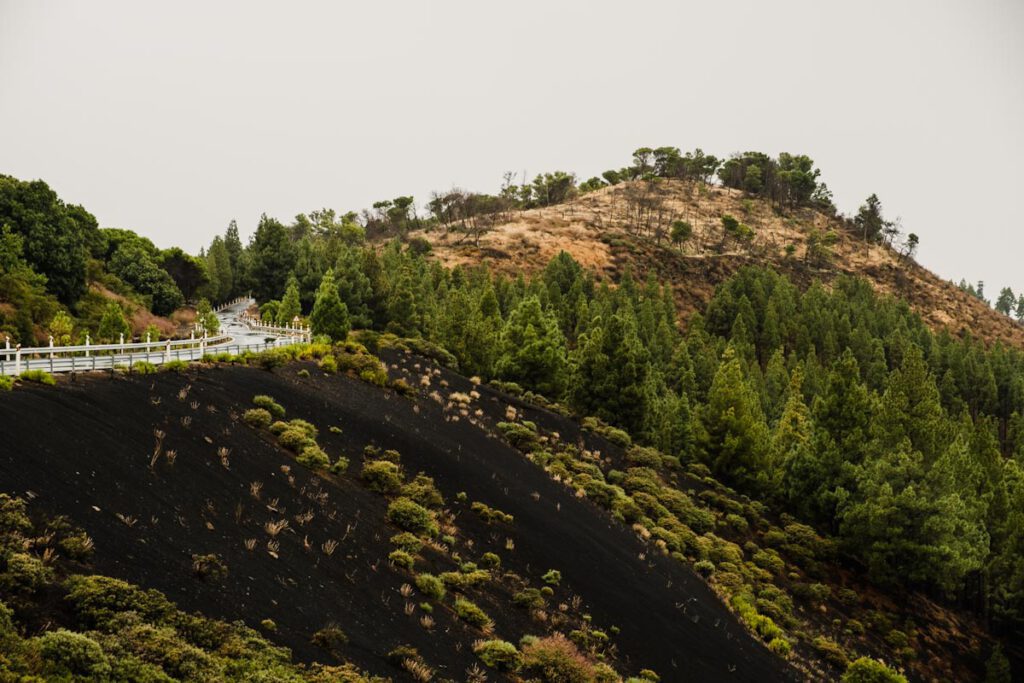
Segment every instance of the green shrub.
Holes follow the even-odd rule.
[[[501,558],[496,554],[492,552],[486,552],[481,557],[480,561],[483,566],[487,568],[494,569],[500,568],[501,564]]]
[[[907,683],[907,679],[902,675],[892,670],[882,662],[868,657],[860,657],[849,665],[841,679],[841,683]]]
[[[317,444],[313,443],[305,446],[296,459],[296,462],[310,469],[317,470],[327,469],[330,465],[330,461],[327,455]]]
[[[347,470],[350,464],[349,459],[343,456],[339,456],[330,466],[329,470],[332,474],[339,475],[344,474]]]
[[[501,640],[486,640],[475,643],[473,647],[474,652],[486,666],[503,671],[516,671],[521,664],[521,656],[517,648],[511,643]]]
[[[419,553],[423,546],[422,540],[412,533],[406,532],[401,532],[390,537],[390,542],[395,545],[400,549],[414,555]]]
[[[473,502],[471,505],[471,510],[477,513],[485,523],[490,524],[497,522],[511,524],[515,521],[513,516],[495,508],[492,508],[481,502]]]
[[[848,655],[838,643],[823,636],[818,636],[812,641],[812,645],[824,659],[837,666],[842,668],[847,666],[849,663]]]
[[[9,555],[6,559],[6,570],[0,573],[0,589],[16,593],[33,593],[53,581],[53,571],[40,560],[34,556],[23,552],[16,552]]]
[[[310,372],[306,369],[304,368],[299,370],[296,374],[296,376],[300,378],[307,379],[310,377]]]
[[[457,598],[454,605],[454,611],[459,618],[476,627],[485,630],[493,624],[489,616],[479,607],[475,603],[463,598]]]
[[[101,646],[95,641],[86,635],[61,629],[42,634],[36,641],[48,678],[61,679],[68,676],[75,680],[101,681],[107,679],[111,672],[111,666]]]
[[[0,391],[9,391],[13,388],[14,384],[14,378],[9,376],[4,375],[0,375]]]
[[[246,423],[255,428],[265,428],[270,426],[272,421],[272,416],[270,412],[263,408],[253,408],[245,411],[243,415],[243,419]]]
[[[276,622],[269,618],[261,620],[260,624],[263,629],[272,632],[276,632],[277,628]]]
[[[360,476],[370,490],[386,494],[394,494],[401,490],[403,479],[400,466],[393,462],[386,460],[370,460],[364,461]]]
[[[163,372],[184,372],[188,367],[188,362],[178,359],[174,359],[165,363],[160,366],[160,370]]]
[[[191,558],[192,560],[192,570],[194,575],[199,578],[217,581],[225,578],[228,574],[228,567],[218,555],[214,554],[207,554],[203,555],[193,554]]]
[[[705,577],[708,577],[715,572],[715,564],[708,560],[700,560],[694,564],[694,570]]]
[[[545,607],[546,603],[539,589],[535,588],[526,588],[514,594],[512,601],[515,606],[523,608],[534,609],[541,609]]]
[[[94,549],[93,541],[85,532],[77,531],[67,536],[61,540],[59,544],[61,549],[67,557],[80,561],[84,561],[90,557]]]
[[[562,575],[560,571],[556,569],[550,569],[541,577],[543,582],[551,586],[556,586],[560,584],[562,579]]]
[[[435,485],[432,478],[422,473],[420,473],[410,482],[405,485],[401,490],[401,495],[411,499],[423,506],[429,508],[440,508],[444,506],[444,500],[440,492]]]
[[[582,655],[574,644],[558,632],[549,637],[529,640],[522,644],[522,672],[525,678],[535,678],[543,681],[565,683],[589,683],[595,679],[594,666]]]
[[[131,369],[135,374],[145,375],[154,374],[157,372],[157,368],[154,364],[147,361],[137,361],[132,364]]]
[[[386,515],[388,521],[407,531],[422,535],[435,536],[438,532],[438,527],[432,512],[410,499],[400,496],[389,504]]]
[[[412,555],[404,550],[396,549],[389,554],[388,558],[390,563],[408,570],[412,570],[415,561]]]
[[[282,419],[286,413],[285,409],[271,397],[266,395],[257,395],[252,398],[252,403],[259,408],[262,408],[270,412],[272,416],[278,419]]]
[[[539,446],[538,436],[535,430],[521,424],[506,422],[500,422],[496,425],[511,445],[520,450],[526,452],[530,452]]]
[[[326,373],[333,374],[338,371],[338,365],[334,355],[327,355],[321,359],[319,366],[322,371]]]
[[[47,372],[37,369],[26,370],[21,373],[19,378],[23,381],[33,382],[52,386],[56,384],[54,377]]]
[[[415,577],[415,584],[418,590],[423,594],[435,600],[440,601],[444,596],[446,592],[445,586],[441,579],[429,573],[421,573]]]
[[[784,638],[780,637],[775,637],[768,644],[769,650],[783,658],[788,658],[792,648],[790,642]]]
[[[289,427],[278,436],[279,445],[295,453],[301,453],[309,446],[315,446],[314,440],[310,438],[305,430]]]
[[[340,657],[341,647],[349,642],[349,638],[341,628],[336,625],[332,624],[321,629],[314,633],[311,639],[312,643],[322,648],[336,657]]]

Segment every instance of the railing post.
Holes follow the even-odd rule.
[[[86,333],[85,342],[85,357],[89,357],[90,356],[90,352],[89,348],[90,344],[90,338],[88,333]]]
[[[21,372],[21,345],[20,343],[15,346],[15,374],[20,376]]]
[[[48,342],[50,350],[49,357],[51,361],[51,370],[52,368],[52,361],[54,357],[53,349],[54,347],[54,340],[52,335],[49,335],[49,342]]]
[[[9,360],[10,352],[10,337],[5,335],[5,348],[4,359],[5,361]]]
[[[164,362],[166,363],[170,362],[171,341],[168,339],[166,342],[164,357]]]

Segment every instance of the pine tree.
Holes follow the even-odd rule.
[[[321,280],[310,318],[313,333],[317,335],[325,335],[334,341],[341,341],[347,337],[350,327],[349,317],[347,308],[340,298],[332,269],[328,269]]]
[[[788,389],[788,397],[772,436],[770,465],[768,469],[772,483],[771,490],[778,490],[778,485],[791,462],[813,458],[813,425],[809,411],[803,398],[802,389],[802,375],[798,368],[793,374]]]
[[[505,324],[501,333],[499,358],[496,363],[496,374],[503,379],[518,383],[551,398],[560,398],[566,382],[565,340],[554,315],[542,310],[539,299],[535,296],[528,296],[521,301],[512,312]]]
[[[763,479],[767,443],[769,434],[757,395],[746,382],[743,376],[742,363],[731,346],[726,349],[708,395],[708,400],[700,415],[701,433],[700,438],[705,460],[711,469],[730,481],[740,484],[753,485]]]
[[[277,321],[279,325],[288,325],[293,323],[294,318],[298,317],[301,313],[301,304],[298,283],[294,275],[289,278],[286,288],[285,293],[277,312]]]
[[[130,338],[131,329],[122,308],[118,303],[112,301],[107,303],[97,331],[97,340],[101,342],[110,343],[115,343],[119,341],[122,333],[126,339]]]

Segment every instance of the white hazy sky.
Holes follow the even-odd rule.
[[[985,279],[989,295],[1005,284],[1024,289],[1020,200],[1024,197],[1024,2],[1016,0],[659,2],[460,2],[188,2],[0,0],[0,173],[45,180],[67,201],[84,204],[105,226],[133,228],[163,246],[178,244],[194,252],[234,217],[247,235],[263,211],[285,220],[313,208],[360,209],[379,199],[413,193],[421,203],[432,190],[458,186],[493,192],[505,171],[571,170],[583,178],[625,164],[636,146],[700,147],[719,156],[748,149],[805,153],[815,158],[842,211],[851,213],[870,192],[878,192],[888,213],[921,237],[920,261],[947,278]]]

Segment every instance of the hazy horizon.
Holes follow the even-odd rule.
[[[234,218],[246,237],[264,212],[289,222],[296,214],[328,206],[342,212],[410,193],[421,207],[431,191],[457,186],[482,191],[497,190],[504,172],[574,171],[581,180],[627,164],[632,150],[641,146],[699,147],[721,157],[743,150],[803,153],[813,157],[841,212],[852,213],[870,193],[878,193],[888,215],[922,238],[918,261],[947,279],[985,280],[990,299],[1005,285],[1024,290],[1015,254],[1023,247],[1012,202],[1024,177],[1017,160],[1024,151],[1024,79],[1024,4],[1005,1],[829,4],[737,2],[723,8],[686,3],[522,3],[505,12],[470,2],[401,3],[353,7],[322,3],[177,3],[165,9],[133,2],[0,2],[0,173],[47,181],[65,201],[84,204],[104,226],[131,228],[163,247],[175,244],[195,253]]]

